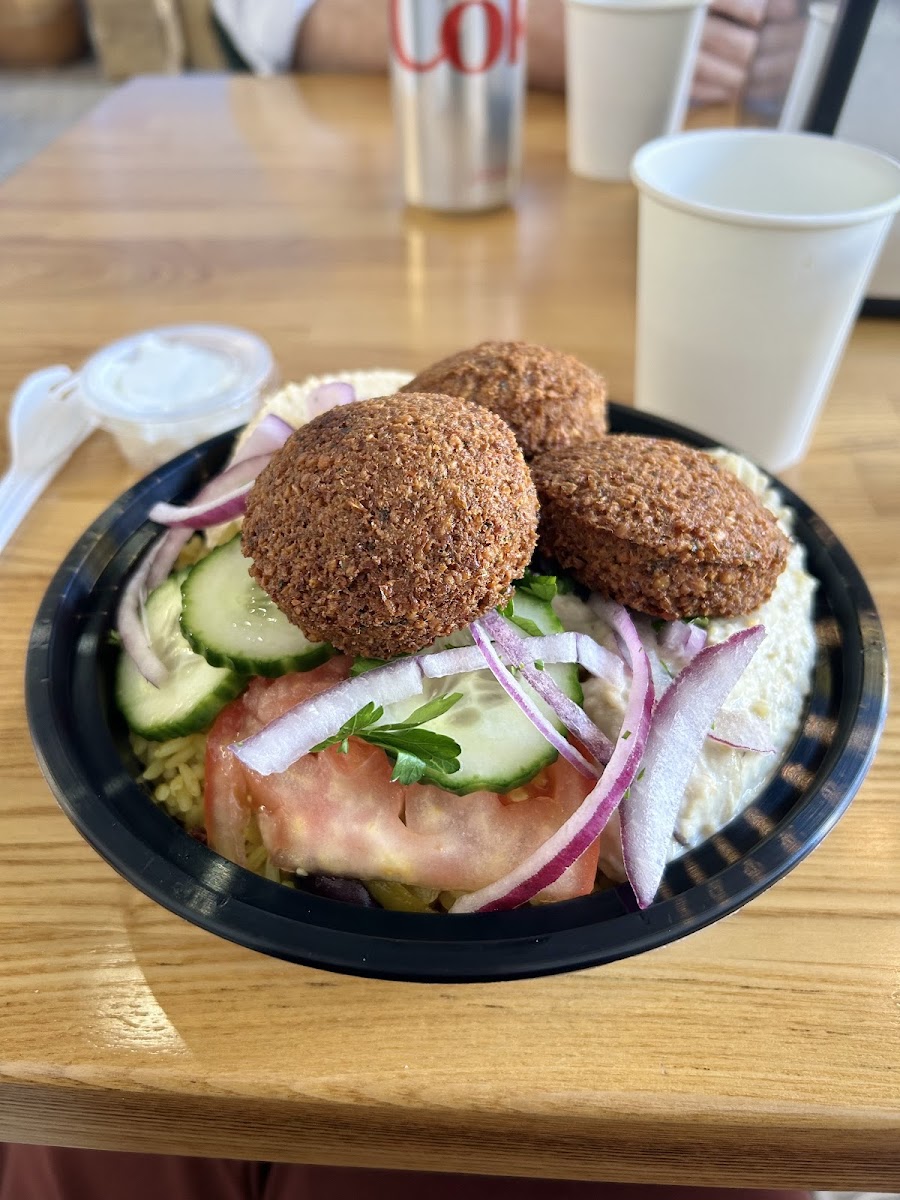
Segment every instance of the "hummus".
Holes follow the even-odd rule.
[[[760,623],[766,627],[766,638],[726,702],[725,708],[748,711],[765,721],[774,753],[764,754],[741,750],[707,739],[688,784],[674,832],[669,858],[701,843],[726,824],[755,798],[776,772],[799,727],[810,686],[816,651],[812,606],[816,583],[806,570],[804,548],[795,542],[771,598],[753,612],[736,618],[710,620],[707,632],[708,644],[718,644],[737,631]],[[709,452],[720,464],[733,473],[774,513],[786,534],[791,534],[793,515],[767,477],[748,461],[723,449]],[[592,678],[584,684],[585,709],[599,727],[613,740],[620,729],[627,691]],[[553,601],[558,615],[567,629],[586,632],[612,649],[611,633],[602,621],[576,596],[563,594]],[[623,878],[618,832],[611,821],[602,838],[601,867],[614,878]],[[648,620],[635,618],[642,637],[653,632]]]

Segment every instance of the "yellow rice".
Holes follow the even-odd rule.
[[[132,749],[143,767],[140,778],[147,786],[155,802],[190,831],[202,829],[204,825],[203,795],[206,734],[197,733],[164,741],[150,741],[132,732],[130,736]]]
[[[143,769],[139,777],[146,786],[155,802],[190,832],[205,830],[203,797],[206,739],[206,733],[197,733],[164,741],[151,741],[133,733],[129,735],[131,746]],[[272,864],[262,843],[257,826],[254,820],[248,828],[245,848],[247,868],[273,881],[290,884],[292,877]]]
[[[189,831],[205,830],[203,798],[206,733],[197,733],[164,741],[151,741],[131,732],[130,745],[143,768],[139,777],[156,803]],[[369,888],[382,907],[405,911],[427,911],[435,902],[435,892],[394,883],[380,885],[376,883]],[[261,839],[256,821],[252,821],[248,828],[245,845],[246,865],[250,871],[276,882],[293,887],[293,875],[281,870],[271,862]],[[447,908],[456,896],[448,896]]]

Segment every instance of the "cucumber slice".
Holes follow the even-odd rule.
[[[154,651],[169,670],[169,676],[161,688],[156,688],[143,677],[128,655],[122,652],[118,664],[116,678],[116,700],[131,729],[147,739],[160,741],[206,729],[224,706],[244,688],[245,680],[233,670],[213,667],[201,656],[195,653],[182,635],[180,629],[182,572],[170,577],[150,594],[145,607],[145,619]]]
[[[229,667],[243,674],[276,677],[290,672],[311,670],[328,659],[333,652],[329,644],[310,642],[298,627],[292,624],[250,576],[248,560],[242,555],[239,535],[212,552],[190,571],[182,586],[181,629],[190,646],[215,667]]]
[[[424,694],[385,709],[384,722],[402,721],[430,698],[459,691],[463,696],[447,713],[428,724],[427,729],[453,738],[461,747],[460,770],[452,775],[429,771],[423,780],[460,795],[482,790],[505,793],[528,782],[544,767],[556,760],[557,753],[503,690],[486,667],[480,671],[434,680],[427,680]],[[513,603],[516,616],[531,621],[545,634],[562,632],[563,628],[550,603],[518,590]],[[545,667],[567,695],[580,704],[583,700],[577,664],[560,664]],[[549,707],[532,692],[533,698],[560,731],[565,728]],[[461,644],[459,634],[449,639],[456,645]],[[446,640],[436,644],[435,649],[444,647]]]

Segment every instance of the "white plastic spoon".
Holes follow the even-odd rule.
[[[0,552],[4,548],[12,534],[48,484],[77,447],[95,429],[96,421],[84,411],[78,395],[76,377],[68,366],[57,365],[35,372],[26,378],[15,393],[9,415],[11,467],[0,481]]]

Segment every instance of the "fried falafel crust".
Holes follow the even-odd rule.
[[[540,547],[586,586],[640,612],[668,620],[701,616],[729,617],[750,613],[770,596],[786,563],[790,544],[773,516],[746,487],[703,452],[670,440],[627,435],[610,435],[596,442],[544,454],[531,465],[541,505]]]
[[[524,573],[536,545],[537,498],[528,468],[509,428],[496,415],[456,397],[407,394],[358,402],[332,409],[296,431],[261,473],[249,495],[242,537],[243,553],[252,560],[251,574],[285,614],[312,640],[327,641],[346,653],[383,658],[419,651],[438,637],[457,631],[507,599],[512,581]]]
[[[571,355],[522,342],[488,341],[452,355],[426,368],[401,390],[418,393],[442,393],[465,398],[499,415],[512,429],[525,455],[529,459],[541,452],[600,437],[607,432],[606,384],[604,378]]]

